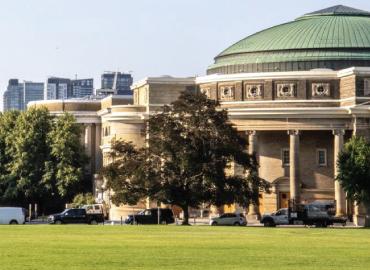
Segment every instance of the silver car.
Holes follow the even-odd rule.
[[[247,221],[245,217],[242,213],[227,213],[223,214],[219,217],[212,218],[210,221],[210,225],[215,226],[219,225],[228,226],[245,226],[247,225]]]

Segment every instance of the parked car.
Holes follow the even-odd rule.
[[[24,224],[26,220],[26,211],[24,208],[18,207],[0,207],[0,224],[13,224],[11,225],[20,224]]]
[[[53,224],[97,224],[104,221],[104,215],[102,214],[90,214],[86,212],[86,209],[78,208],[74,208],[70,209],[66,209],[61,213],[50,215],[48,218],[48,223]]]
[[[242,213],[225,213],[218,217],[212,218],[210,221],[210,225],[215,226],[219,225],[230,226],[245,226],[247,225],[247,221],[245,217]]]
[[[147,209],[138,213],[139,214],[133,215],[129,215],[125,221],[126,224],[158,224],[158,208],[154,208],[150,209]],[[170,224],[175,222],[174,216],[172,210],[170,209],[164,208],[160,208],[159,210],[160,214],[159,221],[160,224]]]

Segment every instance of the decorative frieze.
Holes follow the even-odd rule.
[[[206,96],[208,99],[211,98],[211,89],[208,87],[204,87],[200,89],[200,92],[205,95],[206,95]]]
[[[330,97],[330,84],[328,83],[312,83],[312,97]]]
[[[246,84],[245,87],[245,92],[244,97],[245,95],[246,99],[259,99],[263,97],[263,84]]]
[[[278,83],[276,86],[276,96],[279,98],[291,98],[296,97],[296,84],[294,83]]]
[[[235,96],[235,86],[221,86],[219,87],[220,95],[220,99],[223,101],[227,101],[234,100]]]

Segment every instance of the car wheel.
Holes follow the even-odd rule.
[[[219,224],[215,221],[211,223],[211,226],[217,226]]]
[[[275,223],[271,220],[268,220],[264,222],[264,227],[275,227]]]
[[[91,220],[90,223],[90,225],[96,225],[99,223],[95,220]]]
[[[12,225],[16,225],[19,223],[15,220],[11,220],[9,224]]]
[[[240,223],[238,222],[236,222],[232,225],[236,226],[240,226]]]
[[[60,220],[56,220],[54,223],[54,224],[59,225],[63,224],[62,223]]]
[[[324,221],[320,222],[319,222],[315,224],[315,227],[320,228],[326,228],[327,227],[327,223]]]

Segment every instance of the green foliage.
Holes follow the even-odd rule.
[[[53,128],[48,134],[47,141],[50,147],[50,153],[51,159],[47,163],[47,174],[44,175],[43,182],[51,189],[54,180],[58,193],[62,196],[66,196],[69,189],[79,183],[83,177],[83,168],[87,161],[87,158],[84,154],[84,149],[80,142],[81,130],[80,126],[76,124],[74,116],[70,114],[64,114],[57,119],[53,124]]]
[[[0,201],[6,201],[11,198],[14,198],[17,194],[17,190],[16,186],[14,182],[14,178],[9,174],[9,164],[11,164],[13,157],[10,145],[11,146],[13,142],[13,131],[15,127],[17,118],[19,117],[19,111],[8,111],[0,115],[0,194],[1,196]]]
[[[149,183],[144,179],[152,179],[155,183],[154,179],[156,176],[152,171],[156,168],[151,166],[155,159],[148,159],[147,152],[144,148],[136,149],[132,143],[128,143],[118,140],[113,140],[111,143],[111,149],[110,158],[114,161],[104,167],[102,171],[103,175],[107,178],[107,188],[112,189],[114,193],[111,198],[112,202],[118,205],[122,203],[134,205],[141,199],[146,197],[149,190],[146,186]]]
[[[363,202],[367,205],[370,205],[370,144],[362,137],[352,137],[344,146],[343,151],[339,154],[338,161],[339,171],[337,179],[340,182],[348,197],[355,201],[359,203]]]
[[[32,202],[37,202],[45,195],[47,191],[42,184],[41,180],[45,171],[45,163],[49,158],[49,147],[46,142],[48,133],[49,133],[52,127],[52,118],[46,109],[31,109],[26,112],[21,113],[17,119],[15,126],[11,133],[13,138],[13,143],[11,143],[9,152],[12,156],[12,161],[9,165],[9,174],[16,183],[17,197],[22,199],[25,201],[29,199]]]
[[[114,190],[113,200],[116,204],[121,203],[135,204],[140,198],[148,197],[167,204],[180,206],[184,210],[185,224],[188,220],[188,207],[197,208],[202,203],[220,206],[226,204],[237,203],[245,207],[258,201],[258,192],[260,188],[267,190],[269,186],[258,177],[257,171],[258,165],[255,157],[246,153],[247,142],[228,121],[227,111],[218,109],[218,102],[208,99],[202,94],[183,93],[177,101],[163,108],[163,112],[151,116],[148,123],[149,129],[149,148],[135,149],[132,144],[118,141],[112,143],[112,164],[105,169],[104,174],[108,180],[108,186]],[[226,171],[232,162],[236,164],[244,170],[240,175],[228,175]]]
[[[93,204],[95,203],[95,199],[92,193],[79,193],[73,198],[73,202],[71,203],[75,206],[73,207],[79,207],[83,205],[89,204]]]
[[[56,118],[52,117],[46,108],[31,108],[24,112],[11,111],[0,115],[0,202],[9,204],[24,205],[28,203],[34,203],[45,204],[75,195],[79,191],[75,188],[83,178],[83,167],[87,160],[79,140],[81,132],[72,115],[66,114]]]

